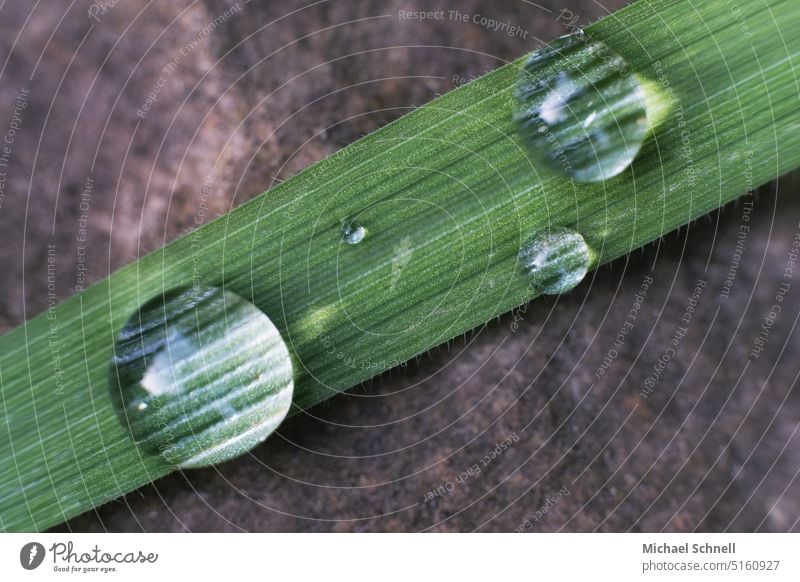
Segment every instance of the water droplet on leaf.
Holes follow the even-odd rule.
[[[586,275],[594,259],[594,253],[579,233],[566,228],[559,227],[533,236],[521,250],[519,254],[520,267],[535,287],[545,294],[559,294],[569,291],[579,284]]]
[[[348,244],[354,245],[360,243],[365,237],[367,232],[364,226],[355,223],[343,223],[342,228],[342,236],[344,241]]]
[[[514,93],[516,103],[513,115],[522,139],[545,165],[578,181],[589,182],[601,181],[619,174],[629,166],[641,148],[648,126],[644,90],[623,59],[602,43],[582,34],[573,34],[558,39],[530,56],[520,73]]]
[[[288,350],[274,324],[262,311],[238,295],[215,287],[198,286],[169,291],[146,302],[128,321],[118,335],[110,370],[110,393],[117,414],[139,447],[150,454],[161,455],[168,463],[181,468],[203,467],[228,460],[247,451],[274,431],[289,411],[293,390],[293,370]]]

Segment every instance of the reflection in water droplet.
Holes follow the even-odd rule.
[[[625,61],[604,44],[579,34],[558,38],[548,46],[532,54],[521,71],[514,94],[516,102],[514,117],[523,140],[544,164],[579,181],[590,182],[605,180],[618,174],[630,165],[640,149],[648,127],[644,90],[635,76],[628,71]]]
[[[293,370],[288,350],[273,322],[256,307],[236,294],[214,287],[193,287],[172,290],[145,303],[128,321],[118,335],[110,370],[110,394],[117,413],[139,447],[150,454],[159,454],[169,463],[181,468],[201,467],[221,462],[242,454],[264,439],[277,428],[290,409],[293,390]]]
[[[359,243],[366,237],[366,229],[361,225],[354,223],[343,223],[342,228],[342,232],[343,240],[348,244],[354,245]]]
[[[583,280],[594,259],[594,253],[579,233],[568,229],[558,227],[532,237],[519,253],[519,260],[521,268],[535,286],[544,294],[559,294],[571,290]]]

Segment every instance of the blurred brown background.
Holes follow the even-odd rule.
[[[797,285],[790,290],[759,359],[747,359],[781,280],[800,217],[797,176],[790,176],[757,192],[755,216],[742,251],[736,249],[743,211],[739,202],[597,272],[569,296],[539,301],[324,404],[290,420],[266,443],[243,458],[209,469],[177,473],[58,527],[58,531],[513,531],[799,530],[800,506],[800,402],[795,386],[800,365],[795,327],[800,305]],[[621,1],[377,2],[335,0],[320,3],[220,1],[31,3],[13,0],[0,7],[0,125],[17,127],[0,210],[0,332],[13,328],[47,307],[47,244],[58,246],[57,296],[73,294],[83,264],[89,284],[191,229],[206,176],[213,176],[210,219],[441,93],[625,4]],[[698,280],[706,282],[695,317],[649,397],[639,395],[674,335]],[[631,307],[642,305],[636,325],[600,380],[596,375]],[[457,10],[469,19],[414,20],[400,14],[416,10]],[[80,215],[88,212],[86,261],[75,252]],[[27,90],[27,106],[15,122],[12,110],[21,90]],[[720,294],[735,263],[733,286],[727,300]],[[653,281],[643,302],[635,296],[650,276]],[[492,31],[481,18],[509,24]]]

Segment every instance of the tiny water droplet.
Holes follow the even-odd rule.
[[[594,253],[579,233],[566,228],[558,227],[534,236],[524,245],[519,254],[519,260],[521,268],[535,286],[544,294],[559,294],[569,291],[579,284],[586,275],[594,259]]]
[[[620,173],[628,167],[640,150],[648,125],[644,89],[634,75],[630,73],[624,60],[601,42],[593,40],[584,34],[573,34],[558,39],[531,55],[521,71],[514,93],[516,103],[514,116],[521,138],[536,156],[548,167],[582,182],[602,181]]]
[[[365,237],[367,233],[366,228],[359,224],[355,223],[343,223],[341,228],[343,240],[348,244],[354,245],[360,243]]]
[[[196,286],[169,291],[146,302],[127,322],[118,335],[110,370],[110,393],[116,413],[139,447],[150,454],[161,455],[166,462],[180,468],[202,467],[228,460],[245,452],[263,440],[276,429],[289,411],[293,390],[293,370],[288,350],[277,328],[264,313],[240,296],[216,287]]]

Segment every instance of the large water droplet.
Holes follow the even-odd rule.
[[[617,175],[629,166],[640,149],[648,127],[644,89],[621,57],[601,42],[592,40],[581,32],[557,39],[531,55],[521,71],[514,93],[516,102],[514,117],[522,139],[545,165],[579,181],[590,182],[601,181]]]
[[[519,256],[520,267],[530,279],[532,284],[544,294],[559,294],[571,290],[582,281],[594,260],[594,253],[579,233],[566,228],[558,227],[532,237],[521,250]]]
[[[344,241],[348,244],[354,245],[360,243],[365,237],[367,232],[365,227],[356,223],[342,223],[342,236]]]
[[[234,293],[217,288],[204,286],[172,290],[147,302],[128,320],[118,336],[111,366],[110,392],[117,413],[139,447],[148,453],[161,455],[167,462],[181,468],[201,467],[221,462],[242,454],[269,436],[283,420],[290,408],[293,390],[293,370],[288,350],[278,330],[269,318],[252,304]]]

